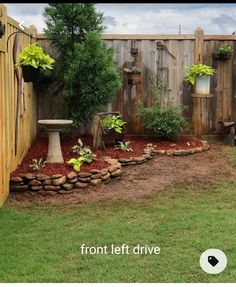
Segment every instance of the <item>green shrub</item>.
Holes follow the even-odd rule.
[[[188,108],[175,105],[172,102],[169,106],[165,107],[161,105],[161,100],[163,96],[167,89],[166,84],[163,80],[158,86],[152,85],[152,96],[153,100],[152,107],[144,107],[143,103],[139,103],[139,114],[143,120],[143,126],[144,128],[153,132],[153,136],[157,138],[169,140],[177,140],[185,127],[187,127],[187,123],[183,116],[181,115],[184,109]]]
[[[79,172],[81,168],[81,167],[83,164],[85,160],[85,158],[81,156],[82,157],[76,158],[78,159],[73,158],[66,162],[71,165],[72,165],[75,171]]]

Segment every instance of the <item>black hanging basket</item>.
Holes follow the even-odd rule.
[[[220,55],[217,53],[213,53],[213,57],[218,60],[222,60],[222,61],[230,59],[231,55],[232,54]]]
[[[39,68],[35,68],[31,66],[22,66],[22,70],[24,81],[25,82],[31,82],[35,83],[37,80],[39,72]]]

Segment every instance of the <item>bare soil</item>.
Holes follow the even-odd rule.
[[[225,146],[220,143],[214,143],[209,150],[204,152],[186,156],[156,156],[151,160],[145,163],[133,166],[122,167],[124,171],[121,178],[112,180],[110,183],[101,185],[96,187],[91,187],[74,192],[70,194],[58,194],[54,196],[42,196],[36,193],[11,193],[8,199],[8,205],[13,207],[36,206],[60,206],[81,204],[85,202],[92,202],[113,200],[120,199],[134,199],[153,194],[155,192],[171,186],[182,184],[190,186],[200,186],[205,189],[218,180],[230,179],[236,176],[236,170],[229,165],[226,154],[224,151]]]

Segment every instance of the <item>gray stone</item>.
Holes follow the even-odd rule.
[[[91,179],[91,184],[95,186],[99,184],[101,184],[102,180],[100,179],[93,179],[92,181]]]
[[[52,185],[52,180],[51,179],[47,179],[47,180],[42,181],[42,185]]]
[[[19,183],[23,182],[23,179],[20,177],[11,177],[10,181],[13,183]]]
[[[92,174],[88,172],[81,172],[80,174],[79,172],[79,177],[83,177],[82,178],[86,177],[90,177]]]
[[[56,191],[48,190],[40,190],[38,193],[43,196],[53,196],[57,194],[57,192]]]
[[[51,177],[43,174],[37,174],[36,178],[38,179],[36,180],[44,181],[45,180],[49,180],[50,178]]]
[[[94,173],[91,177],[91,179],[97,179],[101,178],[101,174],[99,173],[95,174]]]
[[[88,185],[88,183],[82,182],[76,182],[75,185],[75,187],[80,188],[86,188]]]
[[[43,186],[42,185],[38,185],[36,186],[30,186],[31,190],[38,191],[38,190],[42,190],[43,188]]]
[[[34,179],[28,182],[28,184],[32,186],[36,186],[41,185],[41,181]]]
[[[20,186],[11,185],[10,187],[10,191],[15,191],[19,192],[17,191],[21,192],[29,190],[29,186],[27,185],[18,185]]]
[[[110,178],[110,174],[111,173],[107,172],[108,173],[102,176],[101,177],[102,181],[105,181]]]
[[[123,172],[119,169],[117,169],[117,170],[111,173],[111,177],[117,177],[121,175],[122,173]]]
[[[21,176],[22,178],[27,180],[31,180],[36,178],[36,175],[35,175],[31,173],[23,173],[25,174],[20,174],[20,178]]]
[[[64,189],[68,191],[72,189],[73,189],[74,184],[73,186],[73,184],[66,183],[62,185]]]
[[[68,175],[67,173],[67,178],[70,180],[72,180],[76,178],[77,180],[77,174],[76,173],[72,171],[72,173],[71,171]]]
[[[52,180],[53,185],[54,185],[58,186],[63,184],[66,183],[66,176],[62,176],[62,177]]]
[[[44,186],[44,190],[54,190],[52,191],[56,190],[59,190],[60,188],[60,186],[46,185]]]
[[[62,177],[62,174],[56,174],[52,176],[51,175],[51,179],[56,179]]]

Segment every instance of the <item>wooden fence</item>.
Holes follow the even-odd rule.
[[[137,115],[137,107],[138,101],[142,101],[146,106],[150,106],[151,102],[150,84],[151,78],[158,82],[161,79],[168,81],[168,92],[164,99],[164,103],[168,104],[172,101],[177,104],[188,106],[189,108],[185,115],[189,121],[191,126],[191,130],[195,135],[206,134],[219,134],[221,131],[220,121],[227,121],[236,118],[236,113],[234,108],[236,104],[236,81],[233,81],[236,75],[236,35],[205,35],[201,29],[197,29],[195,34],[177,35],[102,35],[107,46],[114,49],[114,56],[117,62],[123,78],[123,87],[112,104],[108,106],[108,111],[114,111],[119,110],[128,124],[127,128],[128,132],[137,133],[143,132],[140,119]],[[195,63],[202,63],[213,66],[217,71],[211,79],[211,91],[215,96],[211,99],[193,99],[191,96],[192,88],[184,84],[184,66],[190,66]],[[38,95],[37,114],[38,118],[48,118],[57,116],[62,103],[61,91],[49,89],[46,97],[44,94]],[[135,86],[130,86],[122,69],[135,60],[131,53],[131,47],[138,49],[137,64],[141,69],[142,80],[141,85]],[[229,44],[235,50],[230,60],[224,61],[217,60],[212,56],[219,46]],[[48,52],[53,53],[53,51],[48,43],[41,34],[38,41]]]
[[[32,35],[33,37],[32,31],[26,29],[22,32],[17,22],[11,18],[7,16],[7,11],[5,6],[0,3],[0,20],[5,26],[5,33],[0,40],[0,206],[4,203],[9,191],[9,178],[10,172],[14,170],[23,158],[36,135],[36,96],[33,88],[32,83],[24,83],[19,69],[14,69],[14,64],[16,61],[17,53],[31,42],[33,41]]]

